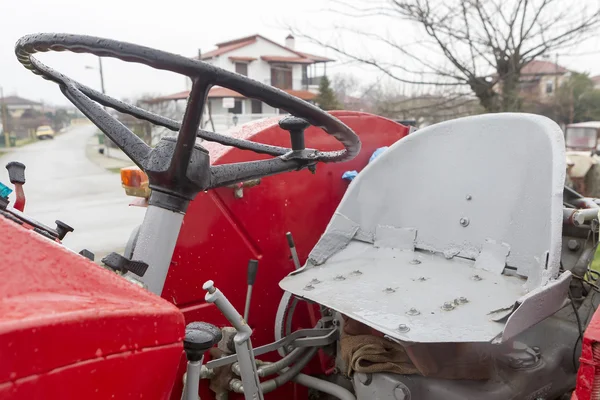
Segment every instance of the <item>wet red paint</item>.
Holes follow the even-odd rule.
[[[250,258],[259,259],[258,275],[254,287],[249,321],[255,332],[252,339],[255,347],[274,341],[274,318],[282,292],[277,283],[293,269],[285,233],[292,231],[300,260],[304,262],[308,254],[323,232],[347,188],[350,182],[340,179],[344,171],[361,170],[366,166],[371,155],[377,148],[390,145],[408,133],[408,128],[386,119],[368,114],[355,112],[332,112],[335,116],[351,127],[362,139],[362,152],[351,162],[332,164],[319,164],[315,175],[307,171],[293,172],[265,178],[256,186],[243,189],[243,199],[235,199],[233,188],[222,188],[199,194],[190,205],[181,230],[162,296],[180,307],[188,322],[200,320],[223,325],[228,324],[215,307],[204,303],[203,283],[211,278],[239,311],[243,311],[246,291],[246,268]],[[273,145],[289,147],[289,134],[277,126],[278,118],[241,126],[232,136]],[[213,165],[264,159],[270,157],[206,142]],[[325,150],[341,149],[341,145],[318,128],[311,127],[306,132],[306,147]],[[266,396],[271,399],[306,399],[305,389],[289,384]],[[318,313],[299,306],[295,316],[296,328],[314,326]],[[311,371],[317,373],[330,370],[331,360],[323,355],[311,365]],[[213,399],[212,394],[204,384],[201,390],[202,399]],[[177,398],[182,387],[178,378],[172,399]],[[266,360],[274,360],[280,357],[276,354],[260,357]],[[183,373],[184,364],[182,360],[179,376]]]
[[[0,219],[0,315],[0,399],[61,398],[107,399],[110,393],[118,394],[115,398],[144,395],[150,398],[167,398],[173,385],[174,373],[182,352],[181,340],[184,330],[183,316],[175,307],[48,239],[5,218]]]
[[[181,398],[181,376],[185,367],[181,342],[184,331],[184,317],[177,308],[25,227],[0,218],[0,399],[47,398],[73,399],[140,398]],[[243,310],[246,288],[246,269],[249,258],[260,259],[249,323],[254,328],[253,345],[258,346],[272,341],[275,312],[282,293],[278,281],[293,269],[285,234],[288,230],[293,233],[300,259],[303,263],[325,228],[349,184],[340,178],[345,170],[362,170],[375,149],[391,144],[407,134],[407,128],[380,117],[354,112],[333,113],[358,133],[363,143],[362,153],[350,163],[318,165],[316,175],[304,171],[263,178],[259,186],[244,188],[244,198],[236,199],[232,188],[223,188],[201,194],[191,203],[180,234],[162,297],[179,306],[187,322],[204,321],[226,326],[226,322],[215,307],[204,302],[203,282],[211,278],[239,310]],[[234,136],[281,146],[289,146],[289,135],[276,126],[276,119],[242,126]],[[214,164],[254,160],[268,157],[215,144],[207,144]],[[307,146],[325,150],[338,149],[342,146],[317,128],[309,128],[306,139]],[[268,399],[307,399],[306,388],[289,384],[268,395]],[[298,307],[294,328],[312,327],[318,318],[313,308]],[[329,370],[332,360],[323,355],[308,367],[314,373]],[[201,392],[203,400],[214,398],[203,381]],[[242,396],[230,396],[231,400]]]
[[[592,390],[594,385],[594,381],[600,379],[600,359],[598,356],[594,357],[593,344],[600,342],[600,311],[596,311],[593,316],[584,334],[582,346],[582,352],[580,358],[580,365],[577,377],[576,389],[572,396],[572,400],[589,400],[593,399],[592,394]]]

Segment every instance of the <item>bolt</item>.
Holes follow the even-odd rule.
[[[310,282],[310,284],[318,284],[322,282],[318,280],[319,279],[313,278]]]
[[[579,250],[580,246],[580,243],[576,240],[572,239],[568,241],[568,249],[572,251],[576,251]]]
[[[464,227],[468,226],[470,221],[469,220],[468,218],[464,217],[462,217],[459,222],[460,222],[460,225]]]
[[[406,313],[407,315],[414,316],[418,315],[421,313],[415,308],[410,308]]]
[[[394,399],[397,400],[410,400],[411,396],[411,394],[408,388],[403,384],[398,384],[394,389],[393,394],[394,392]]]
[[[411,330],[410,329],[406,324],[400,324],[398,327],[398,331],[404,333],[405,333]]]
[[[442,307],[442,310],[446,311],[450,311],[454,309],[455,307],[453,303],[451,302],[445,302]]]
[[[340,324],[339,320],[333,319],[332,322],[333,326],[339,326]]]
[[[383,290],[385,291],[383,292],[388,293],[394,293],[395,291],[396,290],[390,287],[387,288]]]
[[[341,281],[345,280],[345,277],[341,275],[338,275],[334,277],[334,280],[337,281]]]
[[[469,194],[467,195],[466,196],[466,200],[468,201],[472,200],[472,196]]]
[[[410,261],[409,264],[416,265],[421,264],[421,261],[417,259],[414,259]]]
[[[307,284],[304,288],[304,290],[309,291],[314,289],[314,286],[311,284]]]
[[[478,275],[474,275],[470,278],[476,281],[480,281],[484,278],[482,278]]]

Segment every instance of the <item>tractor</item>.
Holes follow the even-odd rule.
[[[15,48],[18,60],[32,72],[50,80],[138,166],[122,172],[123,184],[146,208],[145,219],[122,254],[112,253],[103,259],[104,268],[93,263],[90,251],[74,253],[59,242],[74,229],[60,221],[51,229],[24,214],[24,166],[15,162],[7,167],[19,199],[12,205],[0,200],[2,239],[0,318],[0,397],[10,399],[60,398],[253,399],[503,399],[590,399],[597,395],[597,337],[598,273],[590,268],[598,243],[599,208],[597,201],[565,186],[565,146],[561,128],[545,117],[526,114],[494,114],[462,118],[433,125],[409,134],[407,127],[374,115],[343,111],[327,113],[280,90],[195,60],[124,42],[79,35],[40,34],[21,37]],[[174,121],[104,95],[48,67],[32,55],[47,51],[68,51],[112,57],[190,76],[193,83],[183,121]],[[199,129],[207,91],[213,84],[225,87],[292,114],[281,119],[252,122],[224,135]],[[108,107],[177,132],[150,148],[103,108]],[[345,171],[361,171],[350,183],[342,178]]]
[[[600,197],[600,166],[598,166],[598,157],[600,146],[598,143],[598,136],[600,133],[600,122],[595,121],[575,123],[567,125],[565,129],[565,133],[567,152],[567,163],[569,185],[579,192],[587,196],[596,198]]]

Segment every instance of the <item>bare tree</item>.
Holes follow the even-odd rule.
[[[420,46],[420,53],[400,41],[399,35],[382,34],[369,30],[345,26],[334,28],[359,35],[364,40],[372,40],[384,45],[397,56],[395,62],[380,60],[349,50],[338,44],[332,44],[313,35],[293,29],[294,33],[329,48],[350,59],[371,66],[396,81],[414,85],[455,87],[457,93],[466,89],[476,96],[484,109],[489,112],[519,110],[521,106],[518,94],[521,69],[529,62],[542,55],[571,46],[593,33],[600,23],[600,9],[596,0],[354,0],[334,0],[332,12],[357,18],[362,26],[368,18],[392,19],[390,26],[402,26],[406,29],[405,20],[415,23],[425,39],[412,44]],[[423,53],[434,57],[423,57]]]

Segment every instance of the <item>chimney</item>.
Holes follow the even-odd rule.
[[[291,49],[294,49],[295,45],[295,39],[293,35],[291,34],[290,34],[286,37],[285,42],[285,46]]]
[[[200,48],[198,50],[198,60],[201,60],[202,52]]]

